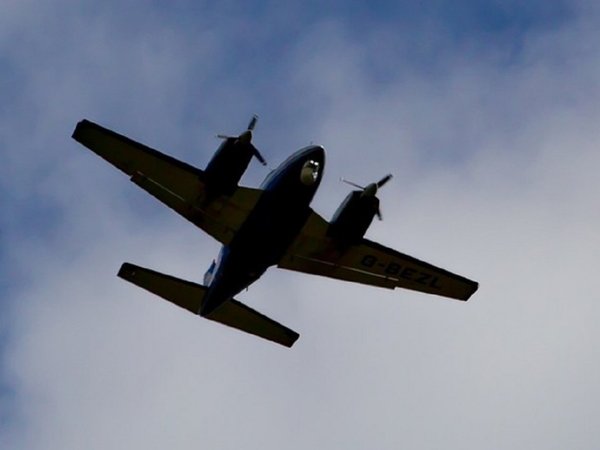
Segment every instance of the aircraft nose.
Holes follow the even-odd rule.
[[[301,159],[302,165],[300,179],[303,184],[307,186],[312,186],[320,180],[324,164],[324,158],[325,152],[322,146],[311,146],[306,148],[303,154],[303,158]]]
[[[323,162],[325,158],[325,150],[322,146],[318,145],[316,145],[312,147],[310,155],[312,159],[317,160],[315,161]]]

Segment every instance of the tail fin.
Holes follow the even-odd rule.
[[[155,294],[170,302],[195,314],[200,310],[205,295],[208,288],[198,284],[180,279],[128,263],[124,263],[118,273],[119,277]],[[206,318],[277,343],[289,347],[293,345],[298,338],[299,334],[243,304],[233,299],[226,302],[208,316]]]

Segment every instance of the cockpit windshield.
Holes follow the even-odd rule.
[[[309,160],[304,163],[301,172],[301,176],[300,176],[302,183],[306,185],[310,185],[314,184],[317,180],[319,175],[320,166],[319,162],[313,160]]]

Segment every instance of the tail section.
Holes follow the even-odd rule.
[[[195,314],[199,311],[208,288],[198,284],[180,279],[128,263],[124,263],[118,273],[119,277],[161,297],[170,302]],[[228,301],[207,316],[205,318],[272,341],[290,348],[298,338],[299,334],[262,314],[233,299]]]

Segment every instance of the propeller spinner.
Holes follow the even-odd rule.
[[[247,129],[238,136],[232,136],[220,134],[219,133],[216,137],[220,139],[234,139],[234,144],[249,145],[251,148],[254,156],[259,160],[262,165],[266,166],[267,162],[258,150],[252,143],[252,133],[255,127],[258,120],[258,117],[255,113],[252,117],[247,127]]]
[[[361,197],[375,197],[377,193],[378,189],[385,185],[393,176],[392,174],[388,174],[378,181],[377,182],[371,183],[366,186],[361,186],[351,181],[341,178],[340,177],[340,181],[362,190]],[[376,214],[379,220],[382,220],[382,215],[379,206],[377,208]]]

